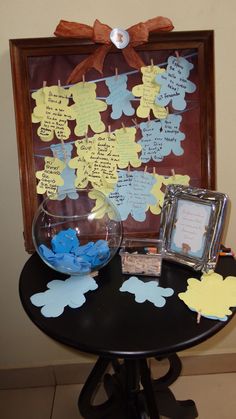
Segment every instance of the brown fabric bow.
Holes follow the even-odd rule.
[[[68,78],[67,83],[73,83],[79,81],[82,77],[89,69],[94,68],[102,74],[104,60],[107,54],[113,45],[110,39],[111,28],[107,25],[102,23],[98,20],[95,20],[93,27],[85,24],[61,20],[58,25],[54,33],[57,37],[73,37],[81,39],[90,39],[96,43],[101,44],[89,57],[76,66]],[[162,17],[156,17],[134,25],[126,30],[129,34],[130,40],[129,44],[121,50],[129,66],[138,69],[144,65],[143,61],[133,48],[148,41],[149,33],[156,32],[171,31],[174,27],[172,23],[168,18]]]

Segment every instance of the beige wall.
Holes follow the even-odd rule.
[[[53,0],[49,1],[41,0],[37,3],[30,0],[2,0],[0,7],[0,109],[1,127],[0,170],[1,194],[0,203],[1,225],[1,249],[0,254],[1,264],[0,319],[0,368],[31,366],[90,360],[91,358],[63,346],[49,339],[34,326],[23,311],[18,296],[18,280],[21,269],[28,256],[24,251],[22,233],[22,220],[19,185],[17,155],[8,42],[10,38],[38,37],[51,36],[60,19],[73,20],[91,24],[97,18],[113,27],[127,27],[137,22],[161,15],[171,18],[175,26],[175,30],[201,30],[214,29],[215,35],[216,92],[217,158],[217,189],[230,195],[232,206],[229,226],[225,243],[236,250],[236,199],[234,173],[236,149],[235,95],[236,89],[236,57],[234,51],[236,6],[235,0],[226,0],[221,3],[214,0],[171,0],[159,2],[155,0],[121,0],[117,1],[107,0],[87,0],[83,2],[78,0]],[[223,331],[207,342],[185,353],[200,353],[236,352],[236,317]]]

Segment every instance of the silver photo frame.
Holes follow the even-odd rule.
[[[206,272],[215,268],[219,252],[225,221],[227,208],[229,199],[226,194],[203,189],[171,184],[167,186],[161,215],[160,238],[163,242],[163,258],[184,264],[194,269]]]

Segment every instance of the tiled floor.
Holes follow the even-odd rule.
[[[5,390],[0,390],[0,419],[81,419],[77,406],[78,395],[82,385],[72,385],[62,385],[55,387],[45,387],[25,389]],[[219,374],[205,375],[185,376],[181,377],[172,385],[172,389],[177,399],[182,400],[189,398],[195,400],[198,410],[200,419],[232,419],[236,417],[236,373],[230,374]]]

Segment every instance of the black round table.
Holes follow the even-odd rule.
[[[185,266],[164,261],[159,285],[165,288],[173,288],[174,295],[166,298],[166,304],[161,308],[155,307],[151,302],[137,303],[133,294],[118,291],[123,283],[129,276],[122,274],[120,256],[116,255],[110,263],[101,270],[96,278],[98,288],[85,294],[86,302],[80,308],[74,309],[66,307],[62,315],[55,318],[46,318],[41,314],[40,309],[31,303],[30,298],[35,293],[46,291],[47,283],[55,279],[66,279],[67,276],[54,271],[42,262],[36,252],[27,261],[21,273],[19,287],[21,302],[30,319],[45,333],[53,339],[87,353],[99,355],[98,359],[80,394],[79,401],[79,409],[84,419],[158,419],[161,415],[175,419],[195,418],[198,416],[195,404],[192,400],[177,401],[169,387],[181,373],[181,363],[176,353],[200,343],[212,336],[224,327],[232,317],[226,322],[203,318],[198,324],[196,313],[192,312],[178,297],[178,293],[186,290],[188,277],[200,278],[201,274]],[[164,358],[169,360],[169,370],[165,376],[155,380],[151,378],[151,373],[146,360],[152,356],[157,362]],[[224,276],[236,275],[236,263],[233,257],[219,257],[216,271]],[[93,405],[92,400],[98,385],[102,380],[107,394],[107,401],[100,405]],[[154,280],[150,277],[138,277],[144,281]],[[112,373],[107,371],[112,365]]]

